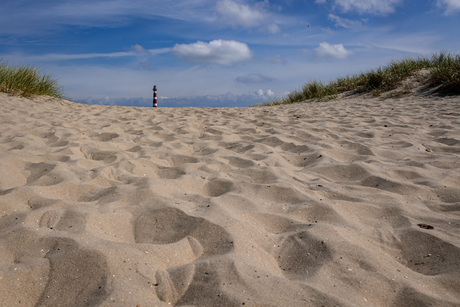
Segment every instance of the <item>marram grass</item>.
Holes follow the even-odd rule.
[[[10,66],[0,60],[0,91],[14,95],[25,96],[25,97],[33,95],[46,95],[59,98],[63,97],[61,89],[56,80],[50,75],[41,73],[38,69],[33,67],[24,65],[18,66]]]
[[[350,91],[358,93],[372,93],[376,95],[382,92],[395,89],[402,84],[403,80],[413,75],[417,72],[423,69],[429,69],[430,71],[426,85],[435,88],[440,92],[455,94],[460,94],[460,55],[452,55],[446,52],[442,52],[434,55],[430,58],[406,59],[394,61],[387,65],[367,72],[338,79],[327,84],[316,81],[309,82],[303,86],[302,90],[295,90],[291,92],[284,99],[269,102],[264,105],[273,105],[288,104],[318,99],[332,99],[336,98],[338,94]]]
[[[452,93],[456,94],[460,94],[460,54],[453,55],[442,53],[440,55],[433,59],[434,63],[433,67],[430,74],[430,82],[435,86],[440,86],[441,90]]]

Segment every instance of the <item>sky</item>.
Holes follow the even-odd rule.
[[[409,57],[430,56],[438,52],[460,53],[460,0],[186,0],[1,0],[0,5],[0,59],[12,65],[30,65],[38,67],[57,79],[67,97],[74,101],[96,104],[140,106],[152,107],[153,85],[158,87],[158,107],[203,106],[223,107],[246,106],[285,97],[289,91],[301,89],[304,84],[313,80],[325,82],[349,75],[369,71],[392,61]]]

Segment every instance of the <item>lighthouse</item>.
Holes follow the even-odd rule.
[[[157,90],[156,85],[154,85],[153,90],[153,107],[157,107]]]

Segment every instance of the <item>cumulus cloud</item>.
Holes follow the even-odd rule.
[[[445,12],[446,14],[450,14],[460,10],[460,0],[438,0],[437,3],[438,6],[444,8],[445,8]]]
[[[345,49],[345,47],[341,44],[330,44],[326,42],[321,42],[323,43],[320,43],[319,47],[315,48],[315,52],[318,57],[327,58],[332,58],[343,59],[349,56],[352,52]]]
[[[190,44],[176,44],[170,52],[186,62],[192,62],[210,64],[230,65],[238,62],[247,60],[252,57],[252,53],[247,44],[231,40],[214,40],[208,43],[200,41]]]
[[[216,7],[217,12],[220,18],[222,18],[226,22],[234,26],[239,26],[250,27],[259,26],[263,22],[266,17],[265,13],[260,9],[252,8],[247,5],[238,3],[234,1],[230,0],[222,0],[217,2]]]
[[[275,80],[269,77],[258,74],[247,74],[249,75],[240,76],[235,79],[236,82],[241,83],[247,84],[250,83],[263,83],[272,82]]]
[[[394,12],[397,5],[403,1],[401,0],[332,0],[336,6],[340,6],[343,11],[347,12],[352,11],[356,11],[361,14],[368,13],[379,15],[386,15]],[[316,0],[316,3],[322,4],[326,3],[326,0]],[[457,0],[444,0],[447,1],[459,1]]]
[[[266,90],[268,91],[265,91],[265,93],[263,89],[259,89],[254,93],[258,96],[267,98],[270,97],[274,96],[276,94],[270,89]]]
[[[348,29],[352,29],[356,30],[364,28],[363,27],[362,23],[359,21],[352,20],[345,18],[343,18],[333,14],[329,14],[328,17],[330,20],[334,21],[336,26],[338,27],[342,27]]]

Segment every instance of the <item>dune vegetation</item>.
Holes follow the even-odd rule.
[[[454,55],[445,52],[441,52],[428,58],[424,57],[415,59],[409,58],[392,62],[387,65],[364,73],[342,77],[328,83],[317,81],[312,81],[304,85],[301,90],[293,90],[284,98],[266,103],[265,105],[276,105],[303,102],[308,100],[331,99],[337,98],[339,94],[349,92],[358,94],[367,93],[377,96],[384,92],[393,90],[402,85],[403,81],[422,70],[429,70],[425,84],[427,88],[434,88],[437,93],[460,94],[460,54]],[[51,75],[42,73],[39,69],[28,65],[12,66],[0,60],[0,92],[27,97],[33,95],[46,95],[59,98],[63,97],[62,89],[55,78]]]
[[[0,92],[10,93],[8,94],[27,97],[33,95],[46,95],[59,98],[63,97],[62,89],[58,84],[55,78],[51,75],[42,73],[38,68],[26,65],[12,66],[0,60]]]
[[[264,105],[273,105],[288,104],[308,101],[306,100],[332,99],[336,98],[340,93],[350,92],[358,94],[363,93],[370,93],[377,97],[384,92],[393,90],[401,86],[404,80],[424,69],[429,70],[425,86],[428,88],[435,88],[435,92],[453,94],[460,94],[460,55],[452,55],[446,52],[442,52],[438,54],[434,54],[431,58],[419,58],[415,59],[409,58],[397,61],[394,61],[387,65],[364,73],[348,76],[326,83],[318,81],[313,81],[304,85],[301,90],[295,90],[289,93],[285,98],[267,103]]]

